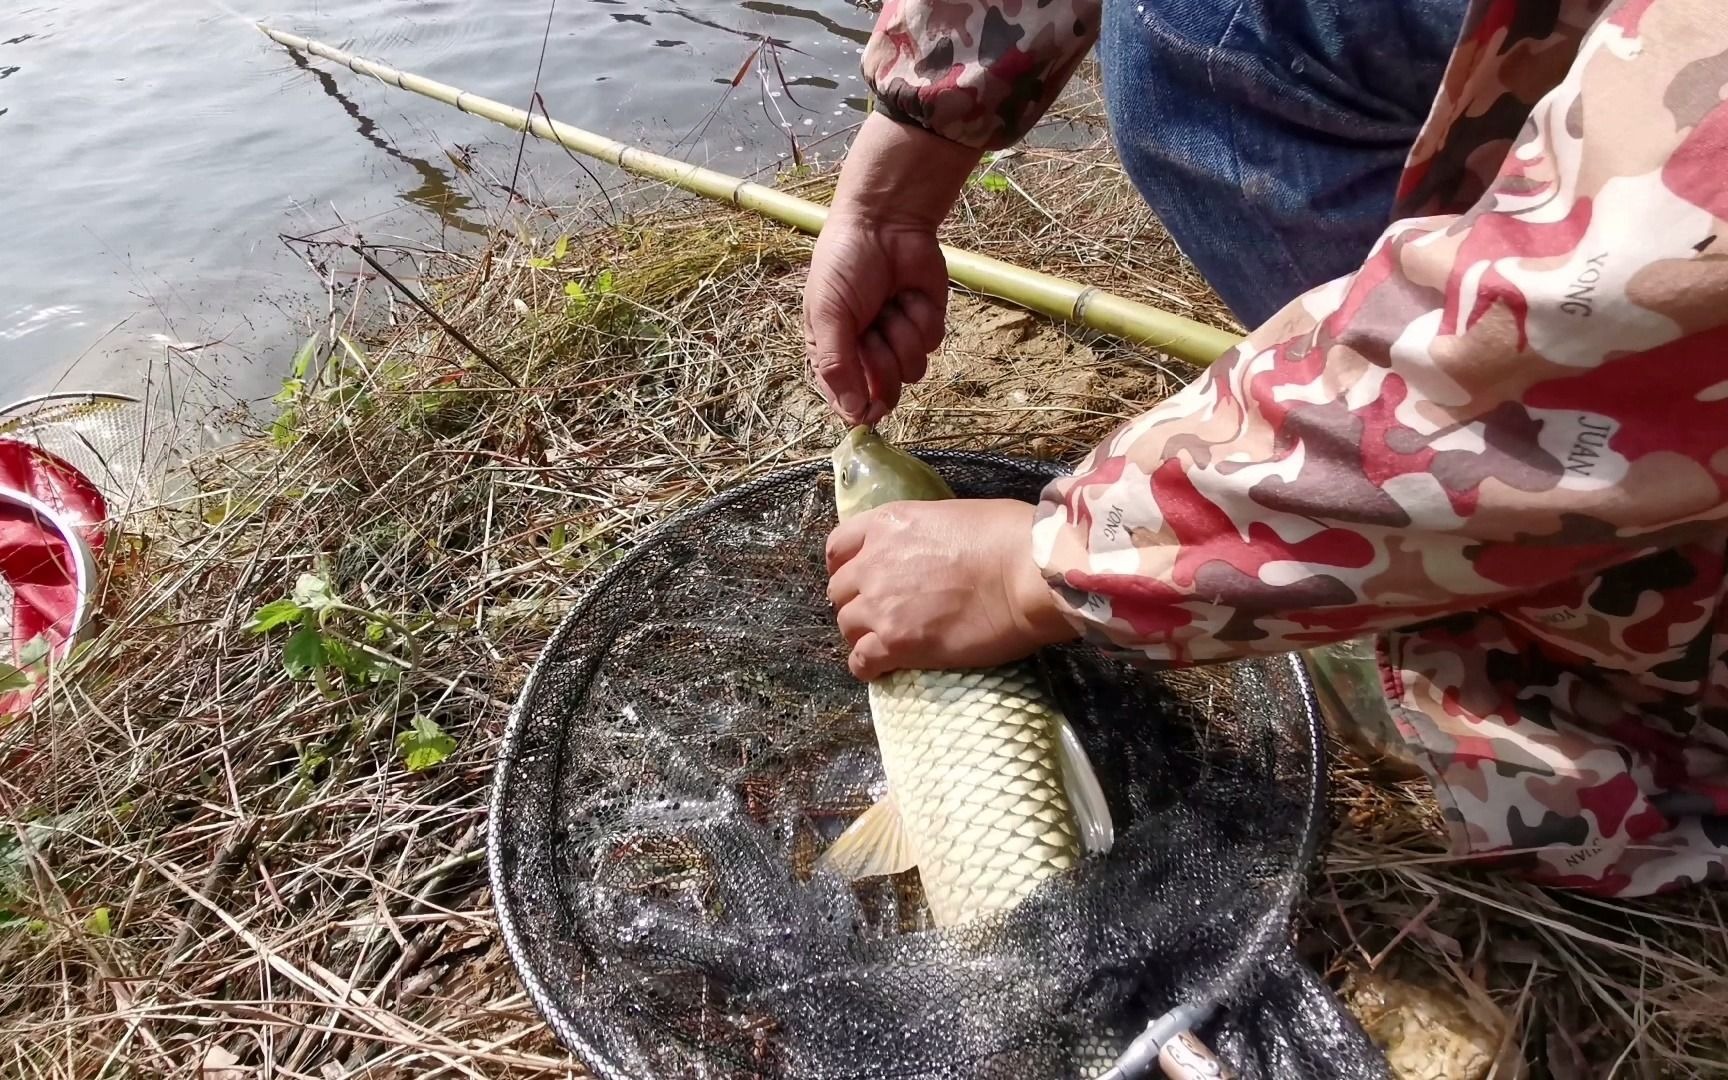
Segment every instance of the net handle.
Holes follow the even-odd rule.
[[[1314,765],[1306,798],[1306,823],[1301,844],[1277,902],[1269,908],[1259,922],[1259,933],[1250,937],[1226,971],[1205,990],[1152,1022],[1099,1080],[1134,1080],[1149,1073],[1154,1060],[1170,1080],[1226,1080],[1233,1074],[1194,1033],[1215,1014],[1221,1004],[1248,981],[1251,971],[1289,927],[1296,907],[1303,895],[1308,875],[1318,857],[1326,812],[1327,756],[1313,681],[1305,665],[1292,656],[1287,667],[1304,706],[1306,744]]]

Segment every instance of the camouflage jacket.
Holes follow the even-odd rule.
[[[1425,128],[1408,157],[1397,215],[1356,272],[1299,296],[1188,387],[1120,428],[1044,496],[1033,549],[1069,614],[1094,640],[1166,662],[1205,662],[1375,636],[1386,698],[1402,731],[1424,750],[1459,852],[1521,866],[1546,884],[1631,896],[1728,875],[1728,99],[1728,20],[1714,0],[1476,0]],[[864,70],[899,116],[979,147],[1011,142],[1036,119],[1086,48],[1097,0],[888,0]],[[982,24],[1011,11],[1034,25],[997,74],[978,50]]]

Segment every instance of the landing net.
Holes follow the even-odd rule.
[[[827,466],[813,462],[735,489],[655,530],[589,592],[545,647],[511,717],[495,781],[489,855],[495,900],[511,955],[532,999],[565,1046],[600,1078],[1096,1078],[1145,1024],[1178,1004],[1221,999],[1224,1008],[1200,1034],[1242,1077],[1381,1076],[1385,1065],[1361,1031],[1289,952],[1290,914],[1302,895],[1322,825],[1322,741],[1311,688],[1289,657],[1158,675],[1084,645],[1048,649],[1038,658],[1097,769],[1117,827],[1114,849],[988,923],[932,931],[915,872],[849,884],[812,868],[818,854],[883,791],[864,687],[850,677],[825,590],[824,542],[835,521]],[[962,497],[1036,498],[1055,467],[972,454],[924,453]]]

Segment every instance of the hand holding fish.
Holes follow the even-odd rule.
[[[903,386],[924,378],[929,353],[940,343],[943,333],[946,276],[934,228],[896,225],[835,214],[823,230],[805,296],[805,333],[807,354],[818,388],[833,410],[850,422],[877,423],[898,404]]]
[[[953,927],[1012,908],[1050,877],[1072,870],[1083,857],[1107,854],[1115,843],[1111,811],[1083,745],[1034,665],[1022,661],[1041,646],[1075,638],[1031,554],[1034,506],[1013,500],[960,499],[931,465],[888,444],[868,426],[856,426],[834,448],[832,459],[837,526],[826,545],[831,597],[851,649],[850,670],[865,681],[888,789],[880,801],[851,823],[816,862],[850,880],[917,870],[935,927]],[[1183,1024],[1162,1026],[1180,1011],[1167,1014],[1130,1048],[1154,1054],[1167,1076],[1180,1080],[1230,1075]],[[1122,1058],[1103,1075],[1125,1077]]]
[[[979,152],[877,113],[869,115],[853,144],[815,248],[803,299],[803,326],[807,359],[817,388],[834,411],[850,424],[877,424],[898,404],[903,386],[924,378],[928,356],[943,340],[949,276],[936,232],[980,157]]]
[[[839,629],[852,647],[848,665],[855,676],[869,680],[898,669],[951,669],[989,667],[1025,658],[1039,648],[1079,636],[1060,611],[1032,556],[1030,538],[1034,507],[1018,500],[905,501],[874,509],[843,522],[831,535],[827,547],[830,601],[836,606]]]

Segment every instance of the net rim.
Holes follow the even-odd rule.
[[[75,602],[69,617],[69,628],[65,641],[59,644],[58,651],[62,654],[71,648],[81,636],[89,620],[90,596],[99,573],[92,550],[77,527],[63,514],[28,492],[0,484],[0,504],[6,504],[34,515],[67,545],[72,572]]]
[[[142,404],[141,400],[133,395],[116,391],[82,390],[78,391],[52,391],[25,397],[0,408],[0,425],[19,423],[19,418],[13,415],[38,406],[73,399],[87,399]]]
[[[28,445],[61,458],[99,491],[106,503],[104,522],[117,524],[152,497],[166,470],[167,444],[157,441],[150,426],[147,400],[119,390],[84,389],[80,390],[54,390],[21,398],[0,408],[0,438]]]
[[[637,534],[630,550],[579,594],[536,657],[508,713],[487,802],[486,866],[493,907],[512,967],[536,1012],[544,1019],[561,1045],[600,1080],[658,1080],[630,1075],[582,1035],[577,1020],[556,1001],[543,984],[523,942],[506,877],[498,823],[505,818],[526,717],[559,644],[576,623],[587,617],[600,599],[654,549],[657,539],[680,532],[689,522],[748,500],[765,489],[817,475],[829,467],[826,456],[771,470],[673,514]],[[1284,933],[1313,873],[1325,825],[1326,762],[1323,729],[1310,673],[1295,654],[1257,658],[1269,667],[1282,668],[1301,695],[1302,743],[1313,764],[1305,797],[1308,822],[1287,881],[1250,944],[1224,973],[1177,1005],[1207,1016],[1249,981],[1252,967],[1266,954],[1267,944]],[[908,452],[938,469],[942,464],[1003,466],[1051,481],[1072,473],[1065,463],[989,452],[906,447]]]

